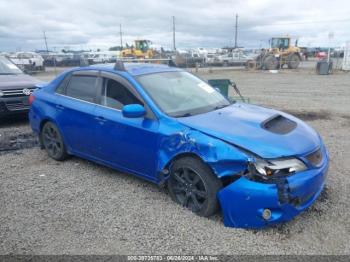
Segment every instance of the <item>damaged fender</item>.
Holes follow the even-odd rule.
[[[248,157],[235,147],[220,140],[204,134],[199,131],[191,129],[187,129],[184,131],[175,133],[171,135],[163,136],[160,142],[160,147],[158,159],[158,172],[162,173],[164,169],[168,169],[170,164],[173,159],[182,154],[195,154],[211,167],[214,173],[220,178],[226,176],[234,175],[247,169]]]

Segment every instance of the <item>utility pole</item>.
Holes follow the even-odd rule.
[[[122,24],[120,24],[120,45],[121,49],[123,49],[123,45],[122,32]]]
[[[175,38],[175,16],[172,16],[173,22],[173,51],[176,51]]]
[[[50,54],[49,53],[49,51],[47,41],[46,33],[47,32],[43,31],[44,38],[46,49],[46,55]],[[53,56],[53,62],[55,75],[57,76],[56,63],[56,58],[57,57]],[[55,47],[54,48],[55,50]]]
[[[46,49],[47,55],[49,51],[48,49],[47,40],[45,31],[43,31],[44,38]]]
[[[234,48],[235,48],[239,47],[237,45],[237,40],[238,26],[238,14],[236,14],[235,27],[235,41]]]

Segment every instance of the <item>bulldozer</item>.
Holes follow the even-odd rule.
[[[273,70],[281,68],[285,65],[290,69],[297,69],[301,61],[301,56],[300,49],[297,45],[297,40],[295,46],[291,45],[291,37],[275,37],[270,40],[270,49],[263,49],[261,53],[253,60],[247,61],[247,67],[250,69],[258,69]]]
[[[149,40],[135,40],[135,45],[124,49],[121,52],[121,56],[124,58],[146,59],[150,59],[154,57],[154,50],[150,47],[151,43],[151,41]]]

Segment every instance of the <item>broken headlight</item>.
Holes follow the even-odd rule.
[[[266,160],[259,158],[254,158],[249,165],[250,173],[258,175],[264,179],[289,175],[293,173],[303,171],[307,169],[306,165],[300,160],[295,158],[282,159]]]

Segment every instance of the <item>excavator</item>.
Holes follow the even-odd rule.
[[[147,59],[150,59],[154,57],[155,53],[155,51],[149,46],[153,43],[149,40],[143,40],[145,39],[141,40],[135,40],[135,45],[124,49],[121,52],[121,56],[124,58]]]
[[[247,67],[250,69],[258,69],[273,70],[281,68],[285,65],[290,69],[297,69],[301,61],[301,56],[300,49],[297,45],[297,40],[294,47],[292,46],[290,37],[273,37],[270,41],[270,48],[262,50],[261,54],[254,59],[247,61]]]

